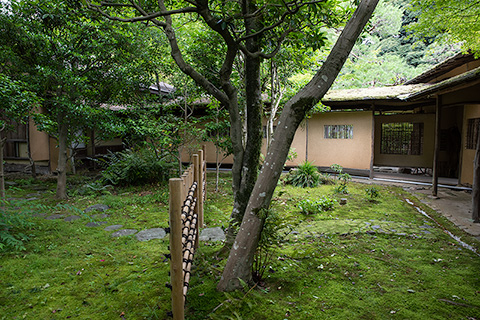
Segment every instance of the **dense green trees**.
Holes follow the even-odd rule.
[[[169,43],[171,55],[181,71],[190,77],[203,89],[228,109],[230,121],[230,133],[234,158],[233,179],[234,203],[232,213],[233,223],[241,223],[219,286],[219,290],[230,290],[240,286],[239,278],[249,282],[252,278],[251,268],[254,254],[266,216],[260,213],[268,209],[272,195],[288,154],[290,145],[296,130],[308,111],[318,102],[332,84],[361,31],[368,20],[378,1],[363,0],[352,15],[349,7],[336,1],[297,1],[293,2],[244,0],[237,2],[226,2],[222,1],[150,2],[123,1],[113,2],[85,1],[90,8],[111,19],[126,22],[148,22],[164,32]],[[261,73],[262,61],[274,58],[285,43],[302,49],[306,46],[315,49],[322,47],[325,36],[322,27],[339,26],[344,18],[352,16],[336,43],[331,53],[310,82],[298,92],[285,104],[257,181],[260,150],[262,139],[262,88]],[[199,66],[203,59],[188,59],[197,56],[192,50],[205,44],[218,63]],[[200,24],[206,35],[199,39],[191,38],[186,41],[181,35],[181,30],[192,23]],[[246,135],[242,135],[245,123]],[[236,70],[236,64],[242,66]],[[242,74],[236,77],[237,72]]]
[[[105,110],[98,106],[107,101],[123,101],[138,91],[139,82],[148,83],[149,74],[142,71],[142,65],[147,61],[148,47],[137,36],[133,26],[119,26],[98,18],[91,12],[82,7],[79,1],[39,1],[22,1],[2,2],[0,13],[0,28],[2,32],[0,43],[1,71],[14,79],[22,81],[43,100],[42,107],[43,113],[38,117],[40,129],[46,131],[58,139],[59,157],[57,171],[58,176],[57,197],[66,198],[66,169],[69,146],[82,130],[106,123],[104,116]]]
[[[417,25],[415,27],[415,32],[425,36],[442,36],[447,41],[451,43],[461,43],[463,50],[471,50],[477,53],[480,52],[480,22],[478,17],[480,16],[480,1],[476,0],[472,1],[456,0],[413,0],[412,4],[419,17]]]

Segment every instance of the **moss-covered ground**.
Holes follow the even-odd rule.
[[[219,293],[215,288],[226,260],[217,260],[215,255],[222,245],[217,243],[202,243],[197,253],[186,305],[186,319],[480,319],[480,256],[458,245],[444,230],[449,230],[469,244],[478,248],[478,241],[463,233],[402,189],[393,187],[378,187],[380,195],[374,203],[366,198],[365,185],[350,183],[348,195],[334,194],[334,186],[328,185],[307,189],[278,186],[271,206],[282,218],[283,227],[280,245],[275,247],[261,283],[234,293]],[[117,224],[139,230],[168,226],[168,190],[163,186],[116,188],[99,188],[87,175],[70,177],[70,199],[60,202],[54,199],[55,180],[15,179],[7,190],[9,200],[8,215],[24,212],[33,225],[20,230],[30,239],[24,242],[25,250],[7,250],[0,254],[0,319],[168,319],[167,313],[170,309],[170,293],[167,287],[169,264],[164,255],[168,250],[168,238],[140,242],[133,236],[112,238],[103,226]],[[209,183],[205,214],[206,227],[227,227],[232,202],[229,175],[222,174],[218,193],[213,191],[213,183]],[[304,199],[318,199],[324,195],[336,199],[347,198],[347,205],[335,205],[334,210],[307,216],[300,213],[296,203]],[[93,216],[99,212],[83,213],[84,209],[93,204],[109,204],[107,224],[96,227],[86,227],[86,223],[99,220]],[[82,218],[68,223],[62,219],[45,220],[51,214],[78,215]],[[410,200],[441,225],[422,215],[404,199]],[[215,177],[209,174],[210,182]]]

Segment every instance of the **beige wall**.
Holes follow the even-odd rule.
[[[461,175],[459,183],[464,184],[473,184],[473,165],[475,154],[475,149],[466,149],[466,139],[468,124],[468,119],[480,118],[480,103],[475,105],[466,105],[464,111],[464,117],[462,137],[462,150],[463,150],[461,166]]]
[[[339,164],[345,168],[360,169],[368,170],[370,168],[371,154],[371,142],[372,112],[328,112],[314,115],[308,120],[308,160],[317,166],[328,167],[333,164]],[[324,125],[353,125],[353,139],[324,139]],[[305,160],[307,137],[307,127],[304,125],[298,129],[292,145],[298,154],[298,158],[291,164],[297,165]]]
[[[30,119],[29,126],[30,144],[31,156],[34,161],[49,161],[49,138],[48,134],[44,132],[38,131],[33,119]]]
[[[380,166],[416,167],[423,167],[432,168],[433,164],[434,145],[435,137],[435,114],[403,114],[405,115],[375,116],[375,127],[376,132],[375,139],[375,156],[374,161],[375,165]],[[381,123],[394,123],[397,122],[413,122],[415,123],[424,122],[424,130],[423,151],[422,155],[400,155],[380,154],[381,137]]]

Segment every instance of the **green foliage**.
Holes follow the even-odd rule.
[[[365,189],[365,193],[367,197],[367,199],[371,202],[375,202],[376,200],[380,195],[379,190],[377,187],[373,186],[370,187]]]
[[[357,42],[334,84],[333,89],[365,88],[377,86],[398,85],[416,76],[447,58],[458,52],[458,46],[446,45],[440,38],[439,33],[426,36],[416,31],[412,32],[412,26],[416,24],[418,17],[424,10],[412,10],[409,1],[399,0],[401,1],[380,1],[371,20],[369,27]],[[424,4],[432,1],[419,1],[415,1]],[[426,19],[425,24],[431,24]]]
[[[259,241],[254,256],[254,261],[252,265],[252,275],[255,282],[263,281],[264,277],[264,274],[272,259],[275,249],[283,237],[280,231],[284,228],[284,221],[275,209],[270,208],[268,209],[264,209],[258,214],[264,221]]]
[[[104,161],[106,166],[102,173],[102,178],[105,183],[116,185],[138,185],[152,183],[164,183],[169,179],[172,172],[176,166],[176,162],[170,157],[166,155],[157,154],[155,150],[147,147],[137,150],[127,149],[127,150],[115,153],[109,153]]]
[[[472,50],[478,55],[480,51],[480,35],[478,31],[480,27],[480,22],[478,18],[480,15],[480,7],[478,1],[450,0],[414,0],[412,3],[413,10],[418,16],[418,22],[413,26],[412,30],[426,37],[431,37],[440,36],[450,43],[460,43],[465,51]]]
[[[7,251],[19,251],[26,250],[24,243],[29,240],[29,236],[24,232],[26,230],[34,225],[28,213],[19,210],[15,210],[16,202],[6,201],[0,199],[0,252]]]
[[[291,170],[286,180],[286,184],[292,184],[293,186],[305,188],[308,187],[315,187],[319,185],[320,179],[320,174],[316,166],[314,166],[310,161],[306,161],[302,163],[296,168]]]
[[[348,182],[352,179],[350,175],[348,173],[344,173],[343,171],[343,167],[342,166],[337,164],[334,164],[329,167],[337,174],[336,178],[337,176],[338,185],[334,188],[334,192],[336,193],[343,194],[348,194]]]
[[[331,211],[334,207],[337,202],[335,199],[330,198],[326,196],[323,196],[323,197],[317,200],[312,200],[308,199],[302,200],[297,204],[297,206],[303,214],[308,215],[312,215],[327,211]]]

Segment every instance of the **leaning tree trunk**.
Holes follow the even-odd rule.
[[[68,158],[67,155],[68,127],[65,118],[65,112],[59,112],[57,118],[59,130],[58,140],[59,144],[59,154],[57,168],[57,184],[56,197],[60,199],[67,199],[66,188],[66,170]]]
[[[475,223],[480,223],[480,124],[477,128],[478,138],[477,136],[476,151],[474,161],[473,187],[472,188],[472,202],[473,206],[472,211],[472,218]]]
[[[252,283],[252,267],[254,255],[262,229],[264,221],[261,217],[261,211],[268,208],[278,180],[282,171],[292,140],[299,125],[305,116],[307,111],[311,108],[320,100],[330,87],[348,56],[356,40],[376,7],[378,0],[364,0],[360,4],[343,31],[325,62],[312,80],[291,99],[286,104],[280,118],[259,177],[251,194],[242,222],[231,251],[221,279],[217,287],[219,291],[228,291],[241,288],[241,280]]]

